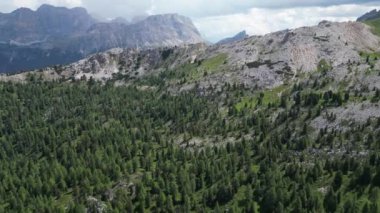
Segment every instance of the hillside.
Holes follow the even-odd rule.
[[[0,73],[5,72],[18,72],[55,65],[72,63],[94,53],[104,51],[113,48],[147,48],[168,46],[172,47],[177,45],[199,43],[205,41],[201,38],[200,34],[189,18],[175,14],[167,14],[151,16],[135,23],[119,22],[100,22],[91,17],[84,8],[76,8],[70,9],[62,7],[55,7],[48,5],[43,5],[35,11],[25,8],[18,9],[8,14],[0,14]]]
[[[0,76],[0,167],[0,198],[0,212],[266,212],[380,212],[380,37],[376,35],[377,19],[369,21],[340,23],[323,21],[316,26],[280,31],[261,36],[252,36],[242,40],[209,46],[204,43],[165,47],[114,49],[94,54],[72,64],[48,67],[18,74]],[[151,17],[140,27],[153,30],[148,23],[163,22],[162,16]],[[96,28],[119,28],[120,22],[109,25],[100,24]],[[102,32],[93,29],[96,36]]]
[[[363,22],[372,27],[373,33],[379,36],[380,36],[380,16],[379,18],[370,20]]]

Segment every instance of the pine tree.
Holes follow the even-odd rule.
[[[336,209],[338,204],[337,202],[337,198],[336,195],[332,189],[330,189],[325,197],[324,203],[325,211],[328,212],[335,212]]]
[[[338,171],[335,175],[332,186],[334,190],[335,191],[336,191],[341,187],[343,180],[343,176],[341,171]]]

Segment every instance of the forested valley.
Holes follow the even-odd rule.
[[[358,91],[333,92],[324,89],[324,83],[316,78],[308,81],[281,87],[281,96],[273,95],[274,91],[258,91],[245,88],[241,85],[225,85],[220,92],[211,88],[203,96],[194,91],[174,93],[165,90],[165,76],[144,78],[129,86],[115,86],[111,80],[104,84],[91,80],[70,82],[48,82],[37,79],[31,75],[28,83],[0,83],[0,212],[151,212],[375,212],[380,212],[380,119],[369,119],[363,124],[352,124],[349,131],[325,129],[317,130],[306,124],[322,113],[324,109],[340,106],[359,100],[378,101],[380,97],[379,91],[365,95]],[[330,114],[328,118],[333,120],[336,115]]]

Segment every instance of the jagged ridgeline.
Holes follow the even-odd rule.
[[[333,23],[325,21],[316,26],[282,31],[262,36],[254,36],[216,45],[197,44],[174,47],[143,49],[115,49],[93,55],[76,63],[64,66],[55,66],[20,74],[1,76],[0,91],[0,212],[248,212],[379,212],[380,190],[380,53],[380,38],[374,33],[377,25],[366,22]]]
[[[372,10],[372,11],[365,14],[357,19],[357,21],[363,22],[371,26],[374,33],[375,34],[379,36],[380,36],[380,11],[374,10]]]
[[[43,5],[35,11],[25,8],[18,9],[8,14],[0,14],[0,73],[10,73],[35,69],[58,64],[68,64],[79,60],[91,54],[107,50],[113,48],[142,48],[166,46],[173,46],[185,44],[199,43],[204,41],[190,19],[186,17],[174,14],[158,15],[148,17],[139,21],[134,22],[120,21],[120,19],[110,22],[106,22],[97,20],[87,13],[84,8],[77,8],[69,9],[62,7],[55,7],[48,5]]]

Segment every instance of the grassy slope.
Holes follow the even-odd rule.
[[[365,21],[364,23],[372,27],[373,31],[373,33],[379,36],[380,36],[380,18],[372,20],[368,21]]]
[[[228,56],[227,55],[227,54],[222,53],[207,59],[203,61],[202,62],[196,69],[192,69],[190,73],[190,79],[194,80],[198,80],[204,76],[205,75],[213,74],[218,72],[222,70],[221,66],[226,62]]]
[[[289,90],[289,87],[285,85],[281,85],[283,86],[279,86],[272,89],[266,90],[262,93],[263,97],[262,98],[262,105],[268,105],[269,103],[276,104],[279,102],[281,94]],[[240,101],[235,105],[235,108],[239,111],[240,111],[244,108],[249,108],[251,109],[256,107],[258,103],[258,99],[260,95],[261,94],[258,94],[254,96],[248,96],[242,97]]]

